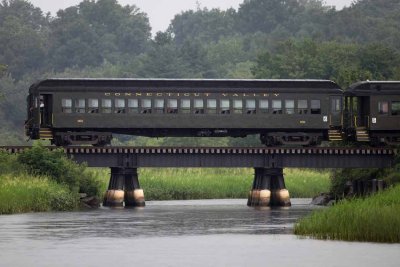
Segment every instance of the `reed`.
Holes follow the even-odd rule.
[[[298,235],[307,236],[320,239],[327,239],[353,241],[362,241],[377,242],[396,243],[400,243],[400,184],[388,190],[366,198],[362,199],[345,200],[330,208],[316,211],[309,216],[300,220],[295,226],[294,233]]]
[[[252,186],[254,171],[253,169],[229,169],[225,168],[211,169],[204,169],[192,168],[182,169],[168,168],[166,169],[154,168],[139,169],[139,178],[141,186],[144,189],[147,200],[169,200],[192,199],[212,199],[235,198],[247,198],[248,193]],[[330,185],[329,172],[319,172],[311,170],[285,169],[285,179],[286,185],[292,197],[305,197],[310,198],[322,192],[327,192]],[[104,177],[103,184],[103,192],[107,189],[110,172],[108,169],[96,169],[97,176]]]
[[[37,177],[21,174],[16,175],[8,174],[2,174],[0,177],[0,214],[7,214],[33,212],[54,211],[60,211],[71,210],[77,208],[79,197],[75,194],[71,192],[67,186],[59,184],[44,177]]]

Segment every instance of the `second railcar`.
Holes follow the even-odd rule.
[[[28,98],[28,118],[26,124],[27,135],[34,139],[49,139],[56,145],[77,145],[81,144],[104,145],[110,143],[113,134],[125,134],[156,137],[171,136],[223,136],[242,137],[252,134],[260,134],[261,142],[267,145],[289,144],[294,145],[310,145],[317,144],[324,140],[340,140],[343,122],[342,109],[342,90],[335,82],[324,80],[187,80],[165,79],[47,79],[39,82],[31,86]]]
[[[400,81],[363,81],[352,85],[345,91],[346,106],[345,110],[347,119],[346,128],[348,135],[353,141],[375,145],[400,145]]]

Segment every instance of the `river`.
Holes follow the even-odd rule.
[[[294,222],[317,208],[308,205],[310,200],[292,199],[293,206],[288,209],[261,209],[247,208],[245,200],[215,200],[148,202],[146,208],[138,209],[110,209],[106,208],[85,212],[39,213],[0,216],[0,266],[113,266],[233,266],[396,266],[400,266],[400,245],[350,242],[322,241],[296,237],[292,234]]]

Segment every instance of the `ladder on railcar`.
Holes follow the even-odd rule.
[[[48,140],[53,139],[53,133],[51,129],[49,128],[40,128],[39,132],[39,136],[41,140],[42,139]]]
[[[361,142],[370,142],[370,138],[369,133],[366,127],[357,127],[356,130],[356,141]]]
[[[343,138],[341,130],[333,129],[332,129],[328,131],[328,135],[329,141],[343,141]]]

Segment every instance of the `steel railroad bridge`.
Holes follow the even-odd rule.
[[[294,148],[284,147],[253,147],[249,148],[231,147],[68,147],[60,148],[49,146],[48,149],[63,149],[68,156],[78,163],[86,163],[90,167],[111,167],[110,183],[104,199],[104,206],[123,206],[125,201],[125,206],[145,206],[143,190],[140,188],[137,169],[145,167],[182,167],[209,168],[227,167],[231,168],[250,167],[255,169],[253,186],[249,194],[248,206],[290,206],[290,199],[284,183],[283,168],[388,168],[393,167],[397,150],[390,148],[367,148],[333,147]],[[11,153],[18,153],[30,147],[0,147],[1,150]]]

